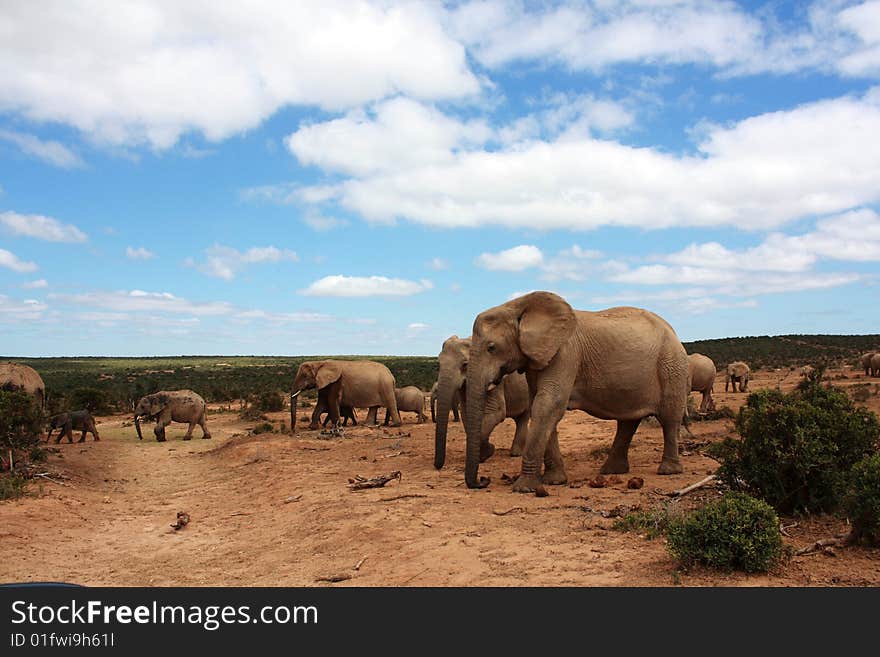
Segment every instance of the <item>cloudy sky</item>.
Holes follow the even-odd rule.
[[[662,314],[684,339],[787,333],[878,333],[880,323],[880,1],[746,2],[659,0],[568,2],[284,2],[120,2],[13,0],[0,9],[0,355],[307,354],[435,354],[449,334],[468,335],[475,314],[525,291],[548,288],[582,310],[634,304]]]

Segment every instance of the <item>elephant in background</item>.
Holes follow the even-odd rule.
[[[51,418],[49,422],[49,429],[46,442],[50,442],[52,431],[57,428],[61,430],[56,439],[56,444],[60,443],[63,437],[67,435],[69,444],[73,442],[73,430],[82,431],[82,435],[77,442],[81,443],[85,441],[87,433],[92,433],[94,441],[100,441],[100,437],[98,433],[94,419],[88,410],[78,410],[80,411],[67,412],[56,415]]]
[[[714,383],[716,376],[716,367],[714,362],[708,357],[698,353],[688,355],[688,377],[690,382],[689,391],[694,392],[694,391],[702,393],[702,398],[699,410],[702,413],[709,411],[715,410],[715,404],[712,395]]]
[[[733,392],[737,392],[737,383],[739,383],[739,392],[746,392],[750,376],[750,369],[748,365],[741,361],[735,361],[728,364],[726,369],[725,392],[728,392],[728,387],[732,382],[733,386]]]
[[[880,353],[875,353],[872,357],[870,365],[871,372],[871,376],[880,376]]]
[[[865,376],[873,375],[872,366],[872,358],[875,356],[876,352],[868,352],[863,354],[860,359],[861,365],[865,372]]]
[[[211,439],[211,434],[206,425],[206,404],[203,398],[191,390],[178,390],[174,391],[161,391],[144,396],[138,402],[134,411],[134,422],[138,438],[143,439],[139,421],[142,416],[157,420],[157,424],[154,431],[157,441],[162,442],[166,441],[165,428],[172,422],[188,423],[188,428],[183,440],[190,440],[196,423],[200,426],[203,433],[202,439]]]
[[[436,417],[435,412],[439,382],[439,380],[433,384],[430,393],[430,407],[432,423],[436,423]],[[456,390],[453,395],[451,407],[454,422],[460,421],[460,414],[461,398],[458,390]]]
[[[317,388],[320,394],[325,391],[330,421],[336,424],[340,417],[340,405],[344,402],[354,408],[370,408],[366,421],[368,425],[377,425],[377,414],[379,406],[384,406],[390,413],[393,426],[402,426],[394,392],[395,379],[390,370],[383,364],[367,360],[350,361],[330,360],[320,361],[305,361],[299,367],[293,383],[293,392],[291,396],[291,431],[295,431],[296,423],[296,408],[295,399],[304,389]]]
[[[0,366],[0,390],[12,391],[20,390],[34,397],[38,402],[40,409],[44,409],[46,397],[46,388],[41,376],[31,367],[17,363],[3,362]]]
[[[801,368],[800,372],[800,376],[804,379],[809,379],[815,370],[814,366],[806,365]]]
[[[397,406],[399,412],[403,411],[416,412],[418,416],[417,423],[426,423],[427,417],[424,411],[425,401],[425,393],[416,386],[407,386],[403,388],[395,388],[395,394]],[[387,427],[390,419],[387,409],[384,423]]]
[[[617,430],[610,453],[601,470],[604,474],[629,472],[628,448],[642,418],[654,415],[663,427],[664,447],[659,474],[677,474],[683,471],[678,451],[678,437],[689,391],[687,354],[671,325],[655,314],[639,308],[619,307],[596,312],[576,311],[560,296],[544,291],[530,293],[480,313],[474,321],[467,371],[467,395],[465,418],[467,441],[465,480],[469,488],[484,488],[490,480],[477,477],[482,440],[481,421],[487,407],[487,398],[501,383],[505,375],[525,371],[531,400],[531,408],[521,473],[513,485],[514,492],[534,492],[544,484],[564,484],[567,478],[558,441],[557,426],[567,408],[583,410],[597,418],[617,420]]]

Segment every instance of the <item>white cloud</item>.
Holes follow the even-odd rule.
[[[220,301],[214,302],[193,302],[166,292],[151,292],[139,290],[129,291],[97,291],[78,294],[49,294],[49,298],[81,308],[95,308],[106,309],[116,312],[159,312],[180,315],[207,316],[217,316],[230,314],[234,310],[230,303]]]
[[[0,139],[14,144],[24,153],[61,168],[72,168],[81,167],[83,163],[79,156],[59,142],[52,140],[42,140],[32,135],[9,130],[0,129]]]
[[[40,215],[25,215],[10,211],[0,212],[0,225],[8,232],[17,236],[25,236],[52,242],[65,242],[78,243],[87,241],[87,235],[75,226],[70,224],[64,224],[53,218]]]
[[[345,226],[349,223],[347,220],[338,218],[313,211],[307,211],[304,216],[304,222],[314,230],[322,232]]]
[[[603,272],[608,273],[610,267],[609,262],[597,262],[604,255],[598,250],[582,249],[579,245],[575,244],[570,248],[560,251],[557,255],[542,264],[542,279],[552,281],[561,279],[580,282],[586,280],[597,272]]]
[[[13,252],[0,248],[0,267],[5,267],[19,273],[26,273],[35,271],[39,268],[35,263],[20,260]]]
[[[42,319],[44,312],[49,308],[46,304],[33,299],[21,300],[13,299],[4,295],[0,295],[0,322],[31,321]]]
[[[866,147],[880,131],[880,87],[861,95],[809,103],[789,110],[755,116],[727,126],[706,126],[696,155],[677,155],[652,148],[637,148],[612,141],[589,138],[528,141],[494,151],[480,149],[456,152],[451,161],[370,173],[330,186],[307,187],[295,192],[302,201],[314,190],[314,202],[336,201],[372,222],[391,222],[399,217],[430,226],[459,227],[499,225],[511,228],[584,230],[610,225],[650,228],[732,225],[744,229],[765,230],[802,217],[839,212],[880,200],[880,150]]]
[[[332,316],[322,313],[302,312],[280,313],[270,312],[257,309],[239,312],[235,314],[235,319],[247,322],[254,320],[275,324],[298,323],[303,323],[307,324],[328,322],[334,319]]]
[[[19,3],[4,10],[4,37],[0,42],[0,111],[14,112],[36,122],[59,122],[72,126],[101,142],[129,147],[144,144],[156,149],[170,148],[187,130],[199,131],[211,142],[252,128],[285,105],[309,105],[331,110],[353,107],[400,93],[419,99],[455,99],[478,93],[481,84],[469,69],[464,47],[444,33],[437,8],[424,3],[329,0],[294,2],[265,0],[258,5],[199,1],[185,4],[146,0],[137,4],[107,3],[97,12],[88,0],[61,3]]]
[[[426,266],[431,269],[436,271],[440,271],[445,270],[449,268],[449,263],[444,259],[439,257],[435,257],[426,263]]]
[[[36,279],[38,280],[29,281],[22,284],[21,287],[25,289],[42,289],[48,287],[48,283],[46,279]]]
[[[482,144],[492,135],[488,127],[483,121],[462,122],[447,116],[435,109],[407,98],[398,97],[378,104],[368,113],[358,110],[338,119],[302,127],[284,140],[288,148],[302,164],[315,165],[324,169],[356,175],[363,175],[450,162],[458,145]]]
[[[543,254],[539,248],[533,245],[521,245],[496,253],[483,253],[475,259],[474,264],[490,271],[522,271],[529,268],[540,266],[543,261]]]
[[[299,293],[308,296],[348,297],[393,296],[409,296],[423,292],[432,288],[433,284],[428,280],[415,281],[381,276],[355,277],[340,275],[331,275],[317,280]]]
[[[206,261],[202,263],[187,262],[210,276],[221,278],[228,281],[234,279],[239,272],[248,266],[256,264],[275,263],[284,261],[299,262],[299,256],[293,251],[279,249],[273,246],[263,247],[253,247],[243,252],[231,247],[216,244],[206,250]]]
[[[128,245],[125,252],[127,258],[134,260],[147,260],[156,257],[155,253],[143,247],[134,248]]]

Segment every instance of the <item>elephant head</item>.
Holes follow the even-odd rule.
[[[468,338],[462,339],[454,335],[445,341],[438,357],[439,369],[436,394],[437,402],[437,409],[435,433],[435,453],[434,464],[437,469],[442,468],[445,462],[448,421],[448,417],[453,404],[454,393],[462,391],[466,381],[469,351],[472,341]]]
[[[570,305],[558,295],[547,292],[534,292],[482,312],[474,321],[467,371],[466,435],[467,439],[465,478],[468,488],[480,488],[489,484],[488,479],[478,479],[482,419],[484,414],[487,393],[500,383],[505,375],[515,371],[538,370],[545,369],[562,347],[571,339],[576,327],[576,316]]]
[[[140,399],[137,404],[134,411],[134,422],[138,438],[142,440],[142,434],[139,419],[143,417],[153,418],[160,414],[168,402],[167,394],[159,393],[154,393],[145,396]]]
[[[338,381],[342,375],[342,366],[336,361],[305,361],[299,367],[293,383],[293,392],[290,399],[291,403],[290,409],[291,431],[295,431],[296,423],[296,399],[303,390],[315,388],[320,390]]]

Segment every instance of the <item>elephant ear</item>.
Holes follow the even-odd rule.
[[[320,366],[317,370],[315,378],[316,380],[316,385],[319,390],[322,389],[338,380],[341,376],[342,372],[342,367],[340,363],[333,362],[329,362]]]
[[[560,349],[571,338],[576,325],[576,318],[573,309],[561,296],[548,292],[533,292],[515,301],[519,301],[518,330],[518,340],[520,349],[530,361],[530,366],[535,369],[544,369]]]

